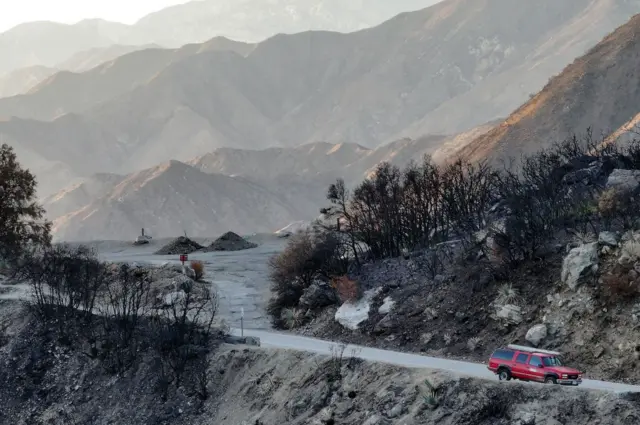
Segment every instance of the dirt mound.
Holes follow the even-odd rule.
[[[183,254],[187,254],[203,249],[204,247],[189,238],[182,236],[175,239],[154,253],[157,255],[168,255]]]
[[[250,249],[255,248],[259,245],[248,241],[236,234],[232,232],[228,232],[223,235],[214,241],[210,246],[205,249],[208,251],[236,251]]]

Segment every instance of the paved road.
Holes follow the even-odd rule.
[[[204,261],[208,277],[218,289],[221,296],[220,315],[236,326],[240,323],[240,309],[244,307],[245,321],[245,335],[259,337],[262,346],[325,354],[330,354],[335,342],[270,331],[268,321],[264,312],[265,298],[270,290],[266,278],[266,259],[282,248],[283,241],[268,240],[256,249],[234,253],[201,253],[192,255],[189,259],[199,259]],[[346,346],[345,355],[352,355],[366,360],[411,367],[437,369],[485,379],[496,379],[495,375],[489,372],[483,364],[444,359],[357,346]],[[133,248],[127,243],[117,246],[97,246],[102,258],[109,261],[138,262],[157,264],[168,262],[177,262],[176,256],[156,256],[152,253],[158,246]],[[579,388],[585,388],[617,392],[640,392],[640,386],[638,386],[585,379]],[[0,299],[16,300],[29,298],[30,292],[26,285],[5,285],[0,282]],[[233,334],[240,335],[240,329],[232,329]],[[571,390],[576,387],[564,387]]]
[[[495,375],[488,371],[485,365],[476,363],[445,359],[378,349],[360,346],[348,345],[344,352],[344,356],[353,356],[366,360],[397,365],[405,367],[435,369],[451,372],[456,374],[495,380]],[[244,329],[244,336],[254,336],[260,338],[262,347],[269,347],[329,355],[338,343],[330,341],[264,330]],[[586,379],[579,388],[583,388],[616,392],[640,392],[640,386]],[[26,285],[4,285],[0,283],[0,300],[21,300],[28,299],[30,294]],[[232,328],[231,333],[238,336],[242,333],[240,329]],[[576,387],[563,387],[570,390]]]
[[[479,378],[497,380],[496,376],[488,370],[484,364],[445,359],[378,349],[360,346],[348,345],[345,350],[344,355],[357,357],[365,360],[397,365],[405,367],[436,369]],[[281,333],[258,330],[245,330],[243,335],[259,337],[261,341],[261,346],[309,352],[323,354],[331,354],[332,348],[336,346],[336,342],[329,341]],[[640,392],[640,386],[585,379],[579,388],[583,388],[616,392]],[[233,335],[240,335],[240,329],[232,329]],[[569,390],[577,388],[566,386],[565,388]],[[533,383],[530,385],[542,385]]]

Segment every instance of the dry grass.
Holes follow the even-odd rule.
[[[471,337],[467,342],[467,347],[470,351],[474,351],[478,348],[481,343],[481,338],[479,337]]]
[[[358,300],[361,295],[360,286],[356,280],[352,280],[345,276],[340,276],[331,280],[331,285],[336,291],[340,299],[343,303],[350,302],[354,302]]]
[[[304,312],[300,309],[288,308],[282,309],[282,319],[284,324],[287,329],[294,329],[300,327],[304,322]]]
[[[590,243],[598,241],[597,240],[597,236],[592,232],[586,232],[576,231],[574,235],[575,239],[575,241],[582,244],[586,244]]]
[[[509,283],[501,286],[498,290],[497,303],[501,305],[505,305],[510,304],[520,306],[522,303],[522,298],[519,294],[517,290]]]
[[[204,269],[204,265],[202,261],[201,261],[194,260],[190,262],[190,267],[194,270],[195,276],[195,280],[198,281],[202,279],[204,277],[205,273]]]

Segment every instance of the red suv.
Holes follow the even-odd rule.
[[[582,372],[576,369],[563,366],[559,356],[559,352],[551,351],[516,345],[509,345],[504,349],[498,349],[491,355],[488,366],[489,370],[497,374],[500,380],[504,380],[517,379],[525,381],[534,381],[552,384],[573,385],[579,385],[582,381]]]

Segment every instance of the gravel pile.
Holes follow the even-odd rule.
[[[250,249],[255,248],[259,245],[248,241],[236,234],[232,232],[227,232],[216,240],[208,247],[207,246],[206,251],[236,251]]]
[[[204,247],[196,242],[186,237],[182,236],[175,239],[154,253],[157,255],[172,255],[187,254],[203,249]]]

